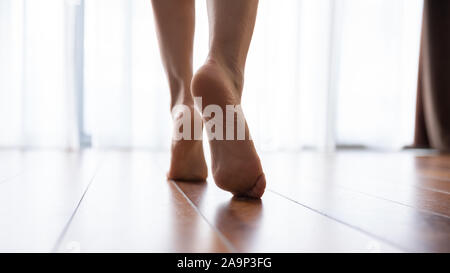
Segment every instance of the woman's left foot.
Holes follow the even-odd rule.
[[[194,140],[192,137],[191,140],[183,140],[185,139],[178,140],[172,139],[170,168],[167,174],[168,179],[183,181],[205,181],[207,177],[207,167],[204,155],[202,140]],[[191,120],[193,121],[194,115],[199,115],[192,105],[191,107],[189,107],[191,114]],[[173,117],[175,125],[182,116]]]

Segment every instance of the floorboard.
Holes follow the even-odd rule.
[[[313,152],[291,153],[261,153],[268,184],[267,191],[261,201],[237,199],[216,187],[210,176],[207,183],[195,183],[166,181],[165,174],[169,161],[169,154],[138,150],[83,150],[77,153],[58,150],[26,150],[0,149],[0,252],[223,252],[450,252],[450,156],[441,154],[419,151],[392,153],[368,151],[339,151],[331,154]]]
[[[377,239],[320,214],[312,210],[271,192],[266,192],[262,200],[251,200],[231,198],[230,194],[219,189],[212,183],[201,183],[175,182],[179,187],[198,208],[201,214],[221,232],[233,245],[238,251],[247,252],[379,252],[398,252],[398,249]]]
[[[167,156],[142,152],[130,153],[126,152],[111,152],[93,182],[76,213],[69,227],[63,236],[57,248],[59,252],[154,252],[228,252],[233,250],[223,238],[196,211],[174,185],[165,179],[165,171],[167,164]]]
[[[396,155],[390,159],[388,154],[354,153],[341,153],[334,156],[313,155],[280,156],[266,157],[266,164],[271,167],[266,169],[269,188],[278,193],[305,206],[309,207],[336,220],[347,224],[401,248],[406,251],[450,251],[450,221],[448,216],[449,200],[449,195],[444,193],[429,191],[416,187],[413,181],[408,181],[408,175],[404,166],[403,156],[414,159],[413,155]],[[388,176],[391,178],[381,179]]]
[[[417,172],[414,153],[396,153],[342,152],[336,155],[328,155],[313,153],[291,154],[277,154],[265,156],[265,163],[270,166],[267,171],[269,176],[273,174],[274,179],[295,179],[300,182],[320,184],[356,192],[402,204],[417,209],[444,216],[450,216],[450,200],[448,190],[449,183],[421,177]]]
[[[58,151],[27,151],[20,155],[20,169],[23,173],[8,180],[0,185],[0,252],[19,252],[47,252],[51,251],[59,235],[68,221],[96,170],[101,159],[101,154],[90,152],[70,153]],[[11,158],[11,162],[15,162],[16,158]]]

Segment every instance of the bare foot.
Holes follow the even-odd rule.
[[[212,168],[213,176],[216,184],[221,188],[232,193],[237,196],[244,196],[256,198],[260,198],[264,192],[266,184],[265,178],[259,158],[254,146],[253,141],[249,139],[248,127],[245,121],[245,126],[246,136],[245,140],[209,140],[211,150]],[[240,105],[242,90],[242,79],[233,76],[233,72],[219,62],[209,59],[197,72],[193,78],[191,85],[191,89],[194,97],[202,97],[202,110],[207,106],[213,104],[220,106],[225,116],[226,105]],[[208,118],[203,117],[205,123]],[[225,126],[223,129],[225,139]],[[235,128],[237,127],[235,119]]]
[[[172,140],[171,151],[171,159],[170,168],[167,174],[168,179],[183,181],[205,181],[207,177],[207,167],[204,155],[202,140],[195,140],[192,136],[191,140]],[[193,106],[190,106],[191,116],[192,123],[194,115],[199,115],[199,113],[195,110]],[[180,116],[173,117],[175,124],[178,119],[183,118]],[[192,130],[194,128],[192,124]]]

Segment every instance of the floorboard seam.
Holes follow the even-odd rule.
[[[437,176],[429,175],[427,175],[419,174],[418,177],[428,179],[432,179],[446,182],[450,182],[450,178]]]
[[[432,188],[424,186],[416,185],[414,187],[421,189],[435,192],[445,194],[450,195],[450,192],[442,190]]]
[[[321,211],[307,205],[303,204],[298,201],[291,198],[271,189],[267,189],[267,191],[269,191],[277,195],[297,204],[303,207],[321,215],[330,219],[362,233],[368,236],[385,243],[388,244],[401,251],[408,252],[413,252],[413,251],[406,248],[381,237],[366,231],[365,230],[353,225],[334,217]]]
[[[335,187],[336,187],[342,190],[367,196],[373,198],[381,200],[388,202],[394,203],[398,205],[419,211],[419,212],[432,215],[447,218],[445,219],[450,219],[450,216],[441,213],[435,212],[425,209],[415,207],[411,205],[405,204],[399,201],[394,200],[377,195],[372,194],[348,187],[338,183],[335,184],[330,186]],[[322,183],[324,182],[320,180],[308,177],[308,179]],[[416,186],[404,186],[409,188],[413,188]]]
[[[51,252],[57,252],[69,228],[71,223],[79,208],[83,200],[91,185],[97,176],[101,167],[103,166],[104,162],[106,159],[104,158],[100,160],[100,161],[95,169],[94,173],[88,184],[85,189],[81,197],[74,210],[66,224],[65,224],[63,229],[57,239],[53,247]]]
[[[235,253],[239,252],[237,250],[227,238],[212,224],[209,221],[206,217],[190,199],[173,180],[169,180],[170,182],[174,184],[176,188],[182,195],[187,201],[192,208],[204,219],[206,223],[210,226],[223,242],[228,249],[234,253]]]
[[[418,208],[411,205],[405,204],[398,201],[393,200],[379,196],[357,190],[351,189],[343,186],[339,186],[343,189],[346,190],[373,198],[378,199],[385,201],[390,202],[412,209],[416,210],[422,213],[428,214],[445,218],[450,219],[450,216],[436,212],[431,211],[426,209]]]

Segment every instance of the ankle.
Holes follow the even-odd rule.
[[[205,63],[207,65],[215,65],[220,67],[228,76],[232,82],[234,86],[239,92],[242,91],[244,82],[244,71],[242,67],[237,64],[237,62],[231,60],[223,57],[213,56],[210,55]]]
[[[170,88],[171,96],[171,100],[170,107],[171,111],[176,105],[185,105],[190,107],[194,105],[194,102],[190,91],[190,87],[185,85],[177,85],[171,84]]]
[[[186,97],[182,96],[182,97],[175,99],[171,99],[170,109],[171,111],[178,105],[184,105],[190,107],[188,108],[192,108],[194,107],[194,103],[192,97]]]

